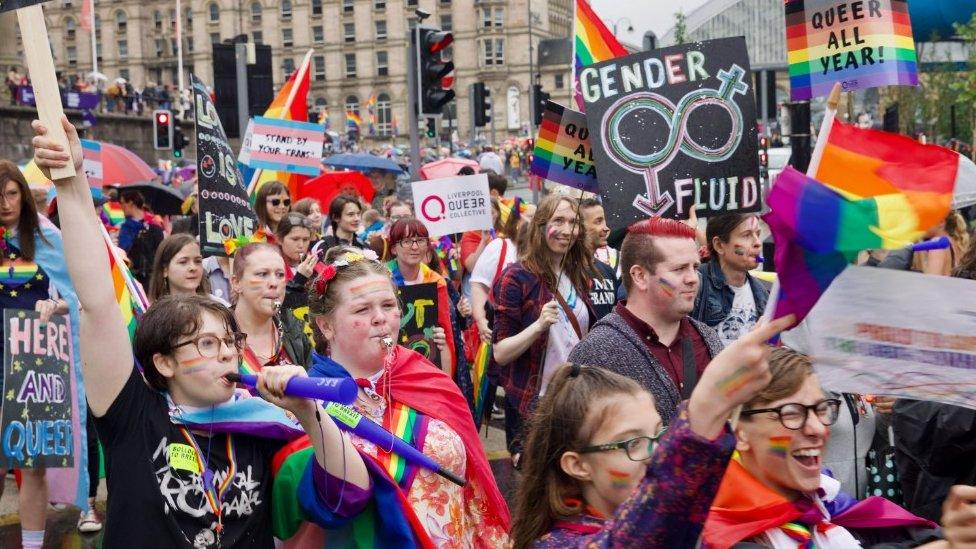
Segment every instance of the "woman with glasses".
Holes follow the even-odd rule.
[[[791,321],[789,317],[756,329],[715,357],[667,430],[655,407],[653,396],[634,380],[595,366],[563,365],[554,374],[547,391],[534,410],[527,432],[522,480],[515,498],[515,515],[512,536],[515,548],[610,547],[694,548],[711,503],[736,442],[726,421],[734,409],[764,388],[769,381],[766,341]]]
[[[289,212],[291,205],[291,200],[288,189],[282,182],[272,181],[266,183],[259,188],[254,204],[259,223],[269,238],[273,237],[282,218]]]
[[[278,500],[271,497],[278,479],[273,477],[273,455],[301,432],[281,409],[289,411],[309,436],[315,459],[310,459],[309,484],[302,489],[334,507],[335,476],[351,487],[368,488],[371,480],[354,447],[314,400],[284,396],[284,388],[293,377],[307,376],[300,366],[269,368],[259,374],[258,389],[264,399],[245,398],[225,376],[237,373],[244,340],[232,311],[211,298],[197,295],[163,297],[141,317],[132,344],[115,297],[107,250],[91,215],[93,207],[83,166],[82,148],[75,128],[62,116],[68,150],[47,137],[47,128],[35,120],[35,162],[44,171],[73,165],[76,176],[54,181],[58,189],[64,256],[80,305],[81,361],[88,403],[104,446],[108,488],[108,503],[104,547],[193,548],[238,547],[274,548],[272,523],[280,521],[300,495],[294,487]],[[259,411],[276,429],[271,433],[253,421],[250,411]]]
[[[457,384],[469,403],[473,402],[473,389],[469,368],[464,356],[463,342],[461,338],[462,318],[458,308],[460,297],[456,289],[440,274],[431,269],[426,263],[430,246],[429,232],[424,224],[415,218],[406,218],[396,222],[391,226],[389,234],[390,249],[395,258],[387,263],[397,287],[401,287],[419,284],[436,284],[438,300],[438,319],[437,326],[433,331],[433,341],[438,349],[438,364]]]
[[[931,530],[935,524],[911,514],[888,500],[874,496],[859,502],[840,490],[840,482],[824,473],[823,458],[831,429],[838,417],[842,401],[824,394],[808,358],[784,347],[773,350],[769,360],[772,383],[744,403],[735,431],[738,456],[728,466],[704,529],[704,547],[760,547],[781,548],[814,547],[825,549],[870,546],[875,543],[913,541],[912,547],[937,538]]]

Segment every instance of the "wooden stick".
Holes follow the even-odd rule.
[[[25,57],[35,96],[38,118],[48,130],[47,136],[61,146],[70,154],[66,133],[61,122],[63,110],[47,29],[41,5],[35,4],[16,10],[23,41]],[[50,168],[51,181],[74,177],[76,173],[73,162],[68,162],[64,168]]]
[[[835,118],[840,98],[841,88],[839,83],[835,83],[827,100],[827,108],[825,114],[818,136],[815,148],[809,165],[806,174],[811,177],[815,176],[822,158],[828,137]]]

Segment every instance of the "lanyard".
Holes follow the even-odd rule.
[[[217,518],[218,522],[216,529],[217,533],[221,534],[223,529],[221,503],[225,494],[233,483],[237,468],[233,440],[230,433],[226,433],[226,449],[228,461],[228,471],[226,476],[219,486],[215,486],[214,479],[214,471],[210,469],[196,440],[185,427],[181,426],[179,428],[184,437],[194,449],[198,465],[202,471],[204,492],[209,505],[212,511]]]

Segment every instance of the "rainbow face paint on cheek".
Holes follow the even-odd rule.
[[[792,440],[792,436],[786,435],[788,436],[777,436],[769,438],[769,453],[772,455],[781,459],[786,459],[789,446]]]
[[[624,472],[611,469],[608,472],[612,488],[617,489],[626,489],[630,488],[630,475]]]
[[[549,226],[547,229],[546,235],[546,239],[548,240],[552,240],[556,235],[558,233],[558,229],[554,226]]]
[[[662,292],[668,297],[673,297],[677,292],[677,288],[669,282],[662,278],[658,279],[659,286]]]
[[[189,375],[206,369],[208,361],[212,359],[202,357],[196,357],[196,358],[184,360],[178,363],[182,368],[182,373]]]

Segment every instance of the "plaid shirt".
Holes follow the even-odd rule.
[[[518,334],[527,328],[540,317],[542,306],[554,298],[553,294],[537,276],[527,270],[519,263],[514,263],[505,268],[494,284],[493,291],[495,312],[492,333],[494,343]],[[539,391],[549,333],[547,330],[538,337],[528,350],[506,366],[500,367],[499,383],[519,404],[518,408],[523,415],[528,413]],[[577,292],[585,302],[592,324],[596,317],[587,291]]]

